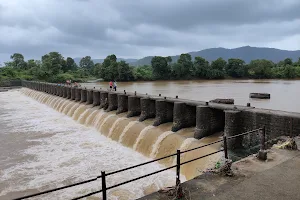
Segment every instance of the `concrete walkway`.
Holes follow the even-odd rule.
[[[283,163],[263,172],[258,173],[243,181],[239,184],[234,186],[235,187],[228,188],[228,190],[206,199],[212,199],[233,200],[231,199],[247,200],[251,199],[256,200],[300,200],[300,155]]]
[[[270,200],[300,200],[300,151],[275,150],[269,154],[268,162],[262,162],[253,157],[242,160],[234,164],[233,167],[236,175],[233,177],[222,177],[218,175],[210,174],[202,175],[192,180],[186,182],[182,184],[186,195],[186,199],[209,200]],[[174,197],[170,197],[163,193],[158,192],[142,198],[142,200],[174,199]]]

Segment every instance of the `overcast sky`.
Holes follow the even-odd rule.
[[[300,49],[300,0],[0,0],[0,63],[9,59],[10,55],[16,52],[22,53],[26,59],[34,58],[39,59],[43,55],[51,51],[59,51],[63,56],[80,57],[89,55],[95,58],[103,58],[110,54],[115,54],[119,57],[128,58],[139,58],[150,55],[174,55],[186,52],[201,50],[207,48],[218,47],[233,48],[246,45],[255,46],[272,47],[290,50]]]

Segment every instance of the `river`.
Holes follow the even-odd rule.
[[[207,101],[217,98],[232,98],[235,100],[235,104],[240,105],[245,105],[249,102],[253,106],[261,108],[280,110],[295,112],[300,112],[300,102],[298,100],[300,84],[300,80],[191,80],[189,81],[165,81],[143,82],[118,82],[118,90],[125,90],[130,92],[134,91],[145,94],[146,93],[154,95],[162,94],[162,96],[172,97],[179,96],[179,98]],[[270,93],[272,98],[268,100],[252,99],[249,98],[249,94],[254,92]],[[97,88],[108,88],[108,82],[100,82],[98,83],[84,83],[83,86],[90,88],[96,87]]]
[[[128,119],[125,113],[117,115],[113,112],[105,113],[97,107],[93,107],[28,89],[20,89],[0,93],[0,199],[9,199],[36,192],[65,185],[97,176],[104,170],[108,172],[120,169],[174,153],[177,149],[184,150],[189,149],[218,140],[222,132],[199,140],[193,139],[194,127],[183,129],[175,133],[170,131],[172,123],[163,124],[157,127],[152,127],[153,119],[149,119],[143,122],[138,122],[136,117]],[[274,80],[223,80],[219,81],[167,81],[145,82],[118,82],[118,90],[123,90],[174,97],[177,95],[181,98],[206,101],[216,98],[235,98],[235,104],[244,105],[249,102],[254,106],[264,108],[297,112],[300,112],[300,103],[297,99],[300,86],[300,81]],[[108,192],[109,199],[119,199],[123,200],[137,198],[157,190],[175,184],[175,172],[170,170],[111,190]],[[107,180],[108,186],[161,169],[174,163],[174,159],[168,159],[162,162],[144,166],[127,172],[114,175]],[[35,199],[69,199],[101,188],[101,180],[91,183],[43,196]],[[190,179],[200,174],[205,169],[214,165],[221,155],[217,155],[186,164],[181,168],[182,180]],[[180,159],[186,161],[217,150],[221,147],[217,145],[188,153]],[[271,100],[257,100],[249,99],[249,92],[266,92],[271,94]],[[103,82],[99,83],[86,83],[81,85],[91,88],[107,88],[108,83]]]

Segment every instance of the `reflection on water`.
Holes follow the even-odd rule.
[[[162,94],[163,96],[174,97],[177,95],[181,98],[195,100],[208,101],[217,98],[234,98],[237,105],[246,105],[249,101],[252,106],[263,108],[296,112],[300,112],[300,101],[298,101],[300,82],[299,80],[192,80],[188,81],[165,81],[143,82],[122,82],[118,83],[118,90],[136,91],[139,93],[146,93],[155,95]],[[266,93],[271,93],[271,99],[269,100],[250,99],[248,94],[253,92]],[[99,89],[100,87],[107,88],[109,84],[106,82],[102,82],[98,83],[85,83],[81,85],[91,88],[95,87]]]

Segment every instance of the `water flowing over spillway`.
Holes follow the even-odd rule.
[[[64,185],[71,182],[70,177],[79,176],[83,179],[87,177],[95,176],[99,175],[100,171],[111,171],[144,162],[149,158],[158,158],[175,153],[177,149],[186,150],[217,140],[219,136],[215,135],[199,140],[192,138],[193,133],[193,129],[183,129],[176,133],[170,131],[172,124],[168,123],[156,127],[152,126],[154,119],[149,119],[143,122],[139,122],[137,117],[127,118],[125,113],[116,115],[115,111],[109,112],[105,112],[97,107],[73,101],[41,92],[23,88],[21,93],[39,102],[48,106],[61,113],[54,121],[58,122],[55,132],[67,132],[68,136],[71,134],[68,130],[69,125],[63,126],[60,121],[69,120],[74,120],[77,125],[69,131],[75,131],[72,135],[76,140],[71,142],[74,145],[79,145],[77,149],[88,149],[95,154],[86,155],[88,162],[93,162],[97,163],[102,161],[101,168],[96,172],[92,170],[95,174],[90,173],[90,169],[95,164],[91,164],[85,171],[79,170],[73,172],[76,173],[69,177],[65,175],[58,178],[57,182]],[[133,199],[167,186],[174,185],[175,177],[175,172],[171,170],[140,180],[140,184],[136,182],[124,186],[110,191],[108,196],[112,199]],[[217,154],[206,158],[181,166],[181,173],[186,177],[181,180],[190,179],[202,173],[200,172],[215,163],[221,155]],[[142,170],[134,169],[122,175],[117,174],[108,181],[110,185],[132,178],[151,172],[162,167],[164,167],[154,163],[150,166],[145,166]],[[92,188],[101,188],[99,181],[84,187],[78,187],[71,189],[69,193],[57,192],[54,199],[65,199],[69,195],[86,193]],[[212,152],[220,148],[219,143],[191,152],[182,155],[181,160],[183,162]],[[74,158],[71,157],[71,151],[68,151],[69,160],[59,165],[69,171],[75,165],[85,165],[86,163],[75,159],[76,151],[73,152]],[[14,191],[47,187],[41,180],[37,183],[32,180],[30,187],[22,187],[15,189],[11,188],[6,190],[7,193],[10,190]],[[99,136],[108,138],[105,139],[108,144],[101,144],[97,148],[97,142],[90,143],[90,141],[82,142],[91,137],[95,137],[95,132],[98,132]],[[175,161],[175,157],[166,159],[159,162],[165,166],[171,166]],[[118,151],[118,154],[106,151],[101,147],[103,145],[107,148],[128,149]],[[53,159],[61,159],[59,155],[64,156],[64,149],[60,146],[60,153],[56,152],[58,157]],[[5,194],[5,191],[0,193],[0,197]],[[86,134],[86,138],[82,138],[82,134]],[[48,179],[45,174],[40,176]],[[125,163],[118,163],[126,159]],[[42,155],[46,157],[52,152],[48,152],[48,155]],[[51,174],[51,168],[49,168],[49,175]],[[48,169],[39,168],[42,171]],[[142,186],[136,189],[136,185]],[[54,177],[50,180],[55,182]],[[48,159],[49,165],[52,162]],[[68,149],[68,144],[64,147]],[[89,157],[94,157],[90,161]],[[81,132],[82,128],[86,130]],[[83,173],[84,176],[78,175]],[[56,137],[56,133],[52,133]],[[52,197],[44,197],[48,199]],[[41,110],[36,111],[41,113]],[[45,148],[43,146],[38,148]]]

